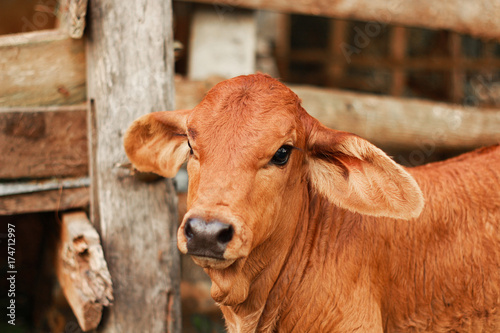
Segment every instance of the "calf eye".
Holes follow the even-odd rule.
[[[293,147],[288,145],[282,145],[276,152],[269,163],[274,164],[280,166],[285,165],[288,161]]]
[[[193,155],[193,153],[194,153],[189,141],[187,142],[190,149],[190,154]]]

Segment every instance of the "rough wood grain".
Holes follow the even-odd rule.
[[[53,178],[40,180],[16,181],[0,182],[0,197],[3,196],[32,193],[36,192],[64,189],[86,187],[90,186],[90,179],[87,177],[80,177],[76,178]]]
[[[5,36],[0,37],[0,107],[33,106],[62,105],[76,104],[84,102],[86,93],[85,80],[85,56],[83,40],[72,40],[58,30],[25,33]]]
[[[111,279],[103,253],[98,233],[92,226],[84,212],[63,213],[60,237],[58,245],[56,261],[56,273],[63,292],[75,315],[82,330],[87,331],[97,328],[102,316],[103,307],[111,305],[113,298],[113,292]]]
[[[113,281],[115,302],[102,324],[102,332],[180,332],[180,304],[179,285],[180,281],[179,256],[176,246],[177,212],[177,200],[171,180],[165,180],[146,183],[129,176],[127,170],[115,166],[126,161],[123,145],[123,134],[132,121],[147,112],[172,109],[174,100],[173,72],[174,66],[171,1],[145,0],[141,1],[97,0],[89,2],[88,48],[87,58],[90,116],[89,140],[91,138],[92,221],[101,235],[104,252]]]
[[[88,0],[60,0],[58,15],[60,19],[60,28],[65,32],[72,38],[78,39],[82,37],[84,32],[85,26],[85,22]]]
[[[453,104],[438,103],[414,99],[397,98],[306,86],[288,85],[302,99],[304,108],[312,115],[329,127],[355,133],[382,147],[408,149],[419,149],[423,146],[446,149],[471,149],[500,142],[500,109],[484,109]],[[179,79],[176,82],[176,89],[183,94],[177,98],[177,108],[182,109],[191,109],[199,103],[210,86],[206,81],[187,81]]]
[[[77,208],[84,208],[88,206],[90,199],[89,187],[78,187],[80,188],[61,189],[13,195],[5,196],[0,196],[0,215],[11,215],[37,212],[56,211],[62,211]]]
[[[86,105],[70,107],[32,108],[16,108],[0,109],[0,179],[82,176],[88,175],[88,158],[86,112]]]
[[[380,146],[414,149],[429,146],[447,149],[468,149],[500,143],[500,109],[482,109],[452,104],[438,103],[420,100],[380,96],[336,90],[299,86],[291,86],[292,90],[303,100],[303,105],[305,109],[329,127],[355,133]]]
[[[301,0],[295,1],[277,0],[179,0],[177,1],[206,3],[214,6],[221,15],[232,11],[236,7],[271,10],[277,11],[310,15],[318,15],[346,19],[352,19],[364,21],[377,21],[385,23],[428,28],[433,29],[446,29],[479,37],[500,39],[500,3],[496,1],[481,0],[472,2],[465,0],[445,0],[441,1],[425,0],[420,1],[402,0],[375,1],[369,0]]]

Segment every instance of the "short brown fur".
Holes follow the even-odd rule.
[[[397,165],[376,147],[355,135],[326,128],[304,111],[297,96],[282,84],[266,75],[258,74],[226,80],[210,91],[200,105],[191,111],[165,112],[144,116],[131,126],[125,140],[126,153],[136,166],[172,177],[189,154],[188,139],[193,150],[188,163],[190,177],[187,214],[178,232],[179,249],[186,254],[186,241],[183,230],[186,219],[193,216],[224,221],[234,226],[235,236],[226,249],[223,260],[194,257],[212,279],[212,297],[221,304],[229,332],[500,332],[500,146],[489,147],[443,162],[407,169]],[[278,167],[269,162],[277,149],[285,144],[294,146],[288,165]]]

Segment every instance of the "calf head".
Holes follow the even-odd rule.
[[[257,74],[237,77],[220,83],[209,91],[201,103],[192,110],[158,112],[145,115],[132,124],[125,137],[125,148],[130,161],[141,171],[154,172],[166,177],[173,177],[186,159],[189,177],[188,210],[178,230],[178,246],[181,252],[189,254],[213,278],[212,295],[216,301],[228,305],[240,304],[247,299],[251,282],[259,272],[277,257],[285,255],[301,217],[308,206],[309,191],[315,191],[335,205],[362,214],[407,219],[418,216],[423,206],[422,194],[413,178],[380,150],[366,141],[352,134],[326,128],[304,111],[298,97],[286,86],[266,75]]]

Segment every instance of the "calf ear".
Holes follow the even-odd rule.
[[[168,178],[174,177],[182,164],[185,162],[189,153],[189,148],[187,143],[186,126],[186,120],[191,110],[180,110],[178,111],[166,111],[147,114],[134,121],[125,134],[124,145],[127,156],[132,163],[139,171],[146,172],[152,172]]]
[[[348,210],[368,215],[407,219],[418,217],[423,208],[424,202],[422,192],[413,177],[378,148],[356,135],[327,128],[312,118],[308,141],[309,176],[313,186],[333,203]]]

